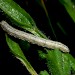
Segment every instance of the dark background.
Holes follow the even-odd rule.
[[[65,9],[64,6],[61,5],[58,0],[44,0],[46,7],[48,11],[49,15],[53,28],[54,28],[57,39],[54,36],[48,24],[48,21],[44,11],[40,5],[38,4],[36,0],[13,0],[16,2],[30,14],[36,23],[37,27],[45,34],[48,35],[46,36],[52,39],[52,40],[56,40],[61,42],[67,45],[70,49],[70,54],[72,54],[75,58],[75,53],[74,55],[75,49],[75,44],[74,46],[75,38],[75,24]],[[14,57],[10,51],[8,46],[7,45],[6,40],[5,42],[5,37],[4,32],[1,28],[0,26],[0,70],[1,68],[0,73],[3,73],[0,75],[3,75],[5,73],[9,75],[11,74],[15,75],[13,74],[18,75],[29,75],[28,71],[25,68],[21,63],[21,62]],[[46,64],[45,66],[43,61],[38,59],[38,55],[35,50],[37,48],[36,44],[34,49],[33,50],[34,45],[33,44],[29,52],[27,54],[25,50],[25,54],[28,56],[26,57],[30,59],[29,60],[32,64],[36,71],[39,73],[40,70],[44,70],[46,68]],[[57,25],[57,24],[55,23],[60,22],[61,26],[64,28],[67,33],[67,35],[64,35]],[[6,18],[4,14],[2,13],[4,12],[0,12],[0,21],[2,20],[6,20]],[[41,68],[40,66],[41,64]]]

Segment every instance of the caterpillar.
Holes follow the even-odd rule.
[[[27,33],[23,31],[17,29],[11,26],[5,21],[1,21],[0,24],[3,30],[9,34],[10,35],[15,37],[16,38],[23,40],[25,40],[33,44],[36,44],[40,46],[53,49],[57,48],[61,50],[63,52],[69,52],[69,48],[65,45],[60,42],[55,41],[47,39],[42,38],[37,36],[32,35],[34,34]]]

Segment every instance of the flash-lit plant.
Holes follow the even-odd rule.
[[[26,57],[22,51],[18,43],[16,43],[16,41],[11,39],[7,34],[5,34],[6,36],[6,41],[11,51],[16,58],[20,60],[29,72],[32,75],[51,75],[49,74],[54,75],[70,75],[75,74],[75,60],[69,53],[64,53],[62,52],[58,49],[51,50],[44,48],[44,52],[43,50],[39,50],[38,52],[39,56],[39,58],[44,59],[45,59],[48,69],[48,71],[45,69],[44,71],[40,71],[40,73],[37,73],[31,65],[26,58]],[[17,26],[33,34],[33,35],[47,39],[48,39],[45,34],[44,34],[37,28],[36,24],[30,15],[16,3],[12,0],[0,0],[0,8],[5,14],[6,15],[7,15],[12,23]],[[70,0],[59,0],[59,2],[63,4],[70,15],[75,22],[75,16],[74,18],[75,14],[74,16],[75,11],[73,2]],[[43,0],[38,0],[38,1],[43,8],[45,12],[48,19],[49,24],[55,37],[56,37],[55,32],[52,26],[49,18],[48,13]],[[61,27],[59,23],[58,22],[58,26],[61,28],[62,32],[66,33],[62,27]],[[26,45],[25,43],[27,42],[25,40],[24,43]],[[73,71],[74,73],[72,73]]]

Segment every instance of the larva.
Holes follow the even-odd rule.
[[[10,35],[16,37],[14,38],[18,38],[24,40],[25,40],[33,44],[36,44],[40,46],[53,49],[57,48],[64,52],[69,52],[69,48],[65,45],[59,42],[46,39],[32,35],[32,34],[24,32],[25,31],[21,31],[17,29],[16,29],[11,26],[5,21],[1,21],[0,24],[4,31],[8,33]]]

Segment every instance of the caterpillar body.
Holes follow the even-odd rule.
[[[1,21],[0,24],[3,30],[9,34],[10,35],[16,37],[14,38],[18,38],[22,40],[25,40],[33,44],[36,44],[40,46],[53,49],[57,48],[64,52],[69,52],[69,48],[65,45],[60,42],[55,41],[46,39],[39,37],[32,35],[34,34],[27,33],[23,31],[17,29],[11,26],[5,21]]]

